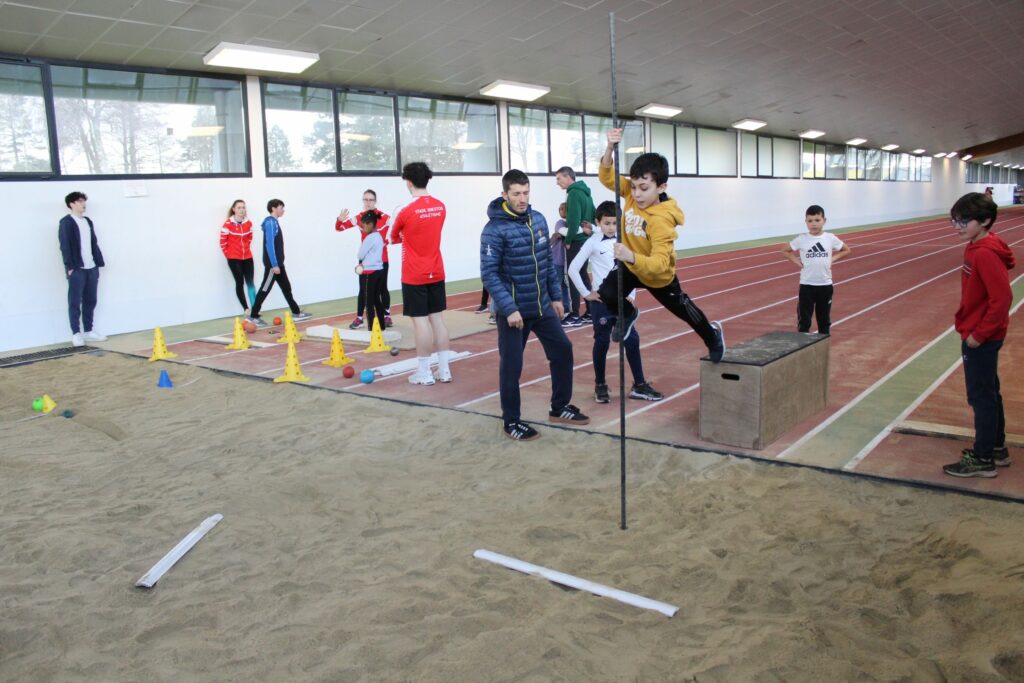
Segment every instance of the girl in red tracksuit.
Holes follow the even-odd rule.
[[[251,248],[252,235],[252,223],[247,218],[247,213],[245,201],[238,199],[233,202],[220,232],[220,246],[235,281],[235,293],[247,317],[256,296],[254,285],[254,265]],[[243,288],[243,282],[247,289],[248,301],[246,297],[246,292]]]
[[[393,325],[390,315],[390,295],[387,285],[389,266],[387,244],[388,246],[389,216],[385,213],[376,210],[377,196],[374,190],[368,188],[362,196],[363,211],[356,215],[355,223],[351,219],[349,210],[345,209],[339,215],[335,224],[335,229],[340,232],[361,225],[361,221],[364,215],[372,211],[378,215],[377,230],[384,242],[382,277],[383,287],[382,292],[385,312],[384,323],[383,327],[389,327]],[[357,300],[357,313],[355,319],[348,325],[352,329],[358,329],[363,323],[364,310],[366,303],[366,283],[364,278],[360,278]],[[367,234],[361,232],[361,241],[366,240]]]

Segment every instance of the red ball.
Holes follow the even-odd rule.
[[[248,321],[244,321],[242,325],[244,330],[249,333],[253,333],[257,331],[257,326],[253,323]]]
[[[283,320],[279,317],[275,317],[273,320],[273,324],[276,325],[281,325]]]
[[[352,378],[355,373],[354,368],[350,365],[346,365],[343,369],[342,373],[345,378]]]

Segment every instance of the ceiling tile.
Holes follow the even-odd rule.
[[[140,48],[138,46],[108,43],[93,43],[89,48],[89,60],[94,61],[115,64],[120,64],[135,54]]]
[[[174,27],[186,28],[209,31],[217,29],[235,15],[234,11],[227,9],[197,5],[193,5],[172,23]]]
[[[140,0],[136,5],[123,14],[121,18],[167,26],[171,24],[192,5],[186,2],[178,2],[174,0]]]
[[[0,8],[0,26],[7,28],[16,29],[20,32],[25,33],[42,34],[62,16],[58,13],[53,11],[3,4]]]
[[[172,50],[185,51],[190,50],[203,41],[208,41],[208,34],[204,32],[171,27],[166,29],[150,42],[147,47],[155,48],[165,50]]]
[[[145,45],[163,30],[160,26],[135,22],[120,21],[111,25],[107,31],[98,37],[104,43],[114,43],[122,45],[134,45],[140,47]]]
[[[110,19],[69,14],[65,14],[53,25],[47,31],[48,36],[61,37],[84,40],[91,43],[96,37],[104,32],[116,22]]]
[[[23,53],[38,39],[38,35],[34,34],[20,33],[10,31],[0,30],[0,45],[3,45],[4,49],[13,53]]]
[[[76,39],[54,36],[41,36],[31,48],[33,55],[54,58],[74,59],[79,57],[82,52],[87,49],[92,41],[80,38]]]
[[[127,10],[136,4],[139,0],[75,0],[69,10],[72,13],[111,18],[118,18]]]

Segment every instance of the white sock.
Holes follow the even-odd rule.
[[[417,357],[418,365],[418,374],[421,376],[427,376],[431,374],[430,367],[430,356],[426,357]]]
[[[437,352],[438,362],[438,369],[440,374],[450,374],[450,371],[448,361],[450,351],[447,350]]]

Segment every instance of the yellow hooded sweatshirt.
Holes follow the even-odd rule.
[[[669,285],[676,276],[675,268],[676,258],[674,243],[677,236],[676,226],[684,224],[684,215],[674,199],[669,199],[644,209],[637,207],[630,190],[630,177],[621,175],[620,194],[625,200],[622,243],[635,253],[635,263],[624,264],[645,286],[659,288]],[[614,192],[614,167],[602,165],[599,170],[599,179],[603,185]]]

